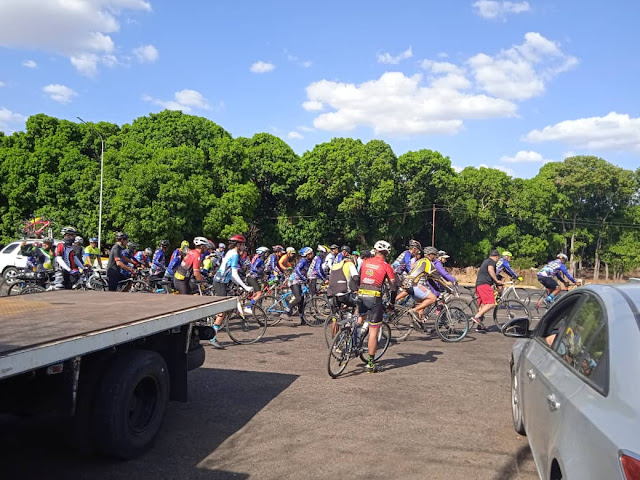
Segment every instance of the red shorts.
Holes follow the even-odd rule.
[[[491,285],[485,284],[476,286],[476,295],[478,299],[478,304],[481,305],[490,305],[488,304],[495,305],[496,303],[494,293]]]

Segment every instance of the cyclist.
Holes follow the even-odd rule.
[[[212,265],[212,270],[218,268],[225,254],[226,246],[224,243],[219,243],[217,249],[212,253],[214,253],[214,257]]]
[[[358,289],[360,282],[360,276],[352,260],[348,257],[343,260],[332,265],[329,277],[329,284],[327,290],[327,296],[330,302],[332,312],[335,313],[339,310],[341,305],[345,305],[352,308],[356,308],[356,302],[355,293]],[[332,332],[334,337],[338,332],[338,326],[337,322],[333,322],[332,327]]]
[[[351,249],[348,245],[343,245],[340,250],[340,252],[337,256],[335,260],[335,262],[341,262],[345,257],[349,257],[351,254]]]
[[[285,275],[289,275],[290,272],[293,267],[293,265],[295,258],[296,251],[294,247],[287,247],[285,255],[281,256],[278,262],[280,269]]]
[[[284,255],[285,251],[284,247],[280,245],[276,245],[272,248],[274,253],[273,253],[268,257],[265,268],[265,271],[269,276],[268,280],[270,283],[275,282],[279,282],[281,278],[284,278],[284,271],[281,270],[279,264],[279,259]]]
[[[189,243],[187,240],[183,240],[180,245],[180,247],[175,249],[171,256],[168,264],[166,269],[163,276],[171,280],[173,279],[175,270],[182,260],[182,259],[187,252],[189,248]]]
[[[537,277],[538,281],[546,288],[549,294],[545,300],[549,303],[552,303],[556,295],[560,292],[561,288],[555,278],[561,281],[565,286],[569,284],[563,279],[563,274],[572,284],[577,285],[576,281],[569,273],[564,263],[568,261],[568,257],[563,253],[559,253],[556,259],[550,262],[546,265],[538,272]]]
[[[381,295],[382,286],[386,278],[390,283],[390,308],[393,308],[398,289],[393,268],[384,260],[391,250],[391,246],[387,241],[379,240],[374,244],[375,256],[364,261],[361,268],[360,284],[358,292],[359,298],[358,305],[360,317],[358,321],[362,324],[364,314],[369,314],[369,328],[374,329],[369,336],[368,347],[369,355],[366,370],[372,373],[379,371],[374,359],[377,348],[377,329],[382,325],[383,311],[383,305]]]
[[[56,271],[54,279],[54,287],[56,290],[65,289],[70,289],[77,280],[79,271],[82,271],[82,257],[76,257],[73,243],[78,233],[74,227],[67,226],[61,229],[61,233],[63,237],[63,242],[59,243],[55,250],[55,263]]]
[[[441,263],[443,265],[445,264],[448,258],[450,258],[450,256],[443,250],[439,250],[437,256],[437,258]]]
[[[435,260],[438,250],[433,247],[426,247],[424,250],[425,258],[419,259],[404,280],[403,286],[404,290],[397,295],[396,300],[401,300],[408,295],[412,295],[416,303],[412,309],[416,314],[420,322],[424,322],[423,315],[425,309],[436,302],[440,292],[429,280],[430,276],[439,272],[435,269]],[[445,274],[448,275],[445,270]]]
[[[326,275],[328,275],[330,271],[331,267],[335,262],[338,255],[340,247],[336,244],[332,244],[330,247],[330,252],[326,256],[322,265],[322,267]]]
[[[41,245],[39,242],[27,245],[26,240],[20,244],[20,255],[32,257],[37,272],[41,272],[53,269],[55,253],[53,249],[54,241],[50,238],[44,238]]]
[[[162,240],[158,243],[158,247],[154,254],[151,264],[150,274],[159,277],[163,275],[165,270],[167,266],[166,257],[166,253],[170,244],[168,240]]]
[[[290,317],[293,313],[294,307],[298,306],[298,310],[300,318],[300,325],[304,325],[304,296],[302,290],[303,285],[308,282],[307,275],[312,258],[314,253],[312,247],[303,247],[299,252],[301,257],[289,279],[291,283],[292,297],[292,301],[289,303],[288,312],[287,312]]]
[[[323,282],[327,279],[322,266],[323,261],[329,250],[327,246],[319,245],[317,247],[317,252],[316,256],[312,260],[308,272],[309,285],[309,289],[311,296],[315,295],[317,291],[317,287],[318,281]]]
[[[134,254],[137,249],[139,245],[131,240],[122,252],[122,258],[125,263],[136,268],[140,266],[140,264],[135,258]],[[122,270],[121,272],[125,277],[129,277],[129,270]]]
[[[264,278],[265,266],[264,259],[269,252],[268,248],[263,246],[258,248],[251,261],[249,273],[247,276],[247,282],[254,290],[255,294],[249,303],[253,306],[262,295],[260,280]]]
[[[363,259],[361,258],[361,254],[358,250],[354,250],[352,253],[352,257],[351,257],[355,265],[358,272],[360,271],[360,267],[362,263]]]
[[[81,260],[79,261],[84,261],[84,257],[83,238],[80,236],[76,236],[74,240],[73,248],[76,259]]]
[[[496,277],[496,263],[500,257],[498,250],[492,250],[488,258],[484,260],[479,269],[476,281],[476,295],[478,299],[479,309],[472,319],[478,330],[484,330],[483,316],[494,308],[496,304],[496,299],[493,292],[492,285],[500,286],[504,284]]]
[[[232,281],[243,288],[246,292],[252,292],[253,288],[245,284],[239,276],[239,263],[240,253],[245,250],[246,239],[243,235],[237,234],[232,236],[228,239],[229,249],[222,260],[221,264],[214,277],[213,284],[217,296],[227,296],[227,287],[229,282]],[[217,314],[214,325],[216,336],[224,320],[224,313]],[[215,337],[209,341],[215,348],[224,349]]]
[[[94,267],[97,262],[98,268],[103,268],[100,251],[98,247],[98,238],[92,236],[89,240],[90,245],[85,248],[84,255],[84,261],[85,265]]]
[[[144,250],[136,251],[133,258],[137,261],[139,265],[145,267],[149,267],[150,260],[153,253],[152,248],[148,247]]]
[[[516,279],[521,282],[524,279],[520,276],[511,268],[510,261],[512,257],[512,253],[506,250],[502,252],[502,257],[498,261],[496,265],[496,275],[498,279],[502,280],[501,274],[503,271],[507,274],[513,279]],[[498,285],[498,291],[501,295],[503,287]]]
[[[411,259],[417,255],[422,248],[420,242],[416,240],[410,240],[408,249],[402,252],[395,260],[392,265],[393,268],[396,275],[396,283],[400,284],[401,277],[410,272],[411,266]]]
[[[205,281],[200,272],[200,266],[201,256],[204,251],[208,249],[210,245],[209,240],[204,237],[194,237],[194,249],[189,249],[174,273],[173,285],[179,294],[189,294],[193,293],[190,283],[191,278],[194,277],[198,281]]]
[[[128,235],[123,232],[118,232],[115,236],[116,242],[111,249],[107,266],[108,291],[116,291],[119,282],[127,277],[121,271],[126,271],[130,273],[134,273],[134,269],[125,263],[125,257],[123,256],[123,252],[126,248],[128,244]]]

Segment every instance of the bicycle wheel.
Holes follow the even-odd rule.
[[[323,326],[327,316],[332,312],[326,297],[320,296],[315,296],[307,299],[306,298],[304,310],[304,320],[307,325],[314,327]]]
[[[89,278],[89,287],[94,290],[99,291],[103,291],[107,289],[107,285],[105,281],[100,277],[93,275]]]
[[[331,313],[325,320],[324,325],[324,334],[325,342],[328,348],[330,347],[332,343],[340,328],[339,323],[341,318],[339,314],[335,313]]]
[[[284,308],[280,299],[272,295],[262,295],[256,302],[257,306],[258,305],[263,309],[267,316],[268,326],[275,326],[280,322],[282,318],[282,314],[285,314]]]
[[[139,280],[134,280],[129,291],[132,292],[146,293],[150,293],[151,291],[147,283],[143,281]]]
[[[462,340],[467,334],[469,330],[469,315],[463,310],[456,306],[449,306],[447,305],[438,316],[435,325],[436,332],[441,339],[446,342],[457,342]]]
[[[334,338],[329,348],[327,367],[329,375],[333,378],[337,378],[345,369],[350,358],[351,344],[351,333],[350,329],[345,328]]]
[[[499,302],[493,310],[493,318],[494,322],[499,329],[502,329],[502,327],[506,322],[515,318],[526,316],[530,318],[528,309],[524,303],[517,300],[510,299]]]
[[[0,281],[0,297],[4,297],[9,295],[9,290],[11,286],[11,283],[7,283],[5,280],[1,280],[3,281]]]
[[[547,296],[546,292],[542,291],[535,291],[530,293],[525,304],[528,307],[530,315],[530,329],[534,329],[537,324],[542,317],[548,309],[548,305],[546,301]]]
[[[454,297],[446,302],[449,307],[455,307],[460,309],[464,311],[464,312],[468,317],[472,317],[476,314],[478,309],[475,301],[468,302],[463,299],[458,298]]]
[[[521,301],[526,304],[526,300],[528,296],[528,292],[527,289],[520,287],[515,287],[513,288],[509,288],[507,293],[504,298],[507,299],[513,299]]]
[[[11,283],[8,283],[7,294],[7,296],[13,296],[22,294],[25,289],[27,288],[28,284],[25,282],[20,280],[16,280]],[[7,283],[6,280],[5,283]]]
[[[413,319],[410,313],[410,308],[399,306],[395,306],[395,311],[388,317],[388,324],[393,327],[394,333],[397,338],[397,341],[405,341],[413,330]]]
[[[27,284],[22,290],[20,294],[23,295],[28,294],[32,294],[45,292],[45,288],[38,285],[32,284]]]
[[[227,332],[232,341],[237,344],[251,344],[260,340],[265,334],[268,323],[268,319],[263,309],[257,305],[253,305],[251,313],[245,313],[242,315],[236,312],[227,318],[226,327]]]
[[[368,360],[368,343],[369,337],[374,331],[377,335],[377,347],[374,359],[377,361],[387,350],[391,340],[391,330],[389,325],[383,322],[380,327],[375,329],[369,328],[369,329],[362,343],[363,349],[360,354],[361,360],[366,363]]]

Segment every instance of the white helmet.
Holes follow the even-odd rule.
[[[83,244],[83,238],[80,236],[76,236],[74,240],[74,244],[75,243]]]
[[[380,240],[376,242],[373,249],[379,252],[385,251],[388,252],[391,250],[391,245],[387,242],[383,240]]]
[[[258,255],[262,255],[270,251],[269,250],[267,247],[262,246],[262,247],[257,248],[256,252]]]
[[[209,246],[210,244],[209,240],[207,238],[203,237],[195,237],[194,240],[194,244],[196,247],[201,246]]]
[[[568,261],[568,256],[563,253],[559,253],[557,256],[557,258],[562,259],[566,261]]]
[[[286,253],[296,253],[296,249],[293,247],[287,247],[286,249]]]

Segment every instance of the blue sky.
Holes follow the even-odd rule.
[[[23,130],[26,117],[40,112],[61,118],[123,123],[167,107],[210,118],[236,137],[266,132],[280,136],[300,155],[317,144],[340,136],[388,141],[397,155],[422,148],[434,149],[450,157],[454,167],[489,165],[521,177],[532,177],[546,160],[559,161],[572,154],[592,154],[629,169],[640,167],[640,122],[637,90],[640,2],[480,0],[462,1],[242,2],[123,0],[1,0],[0,9],[0,131]]]

